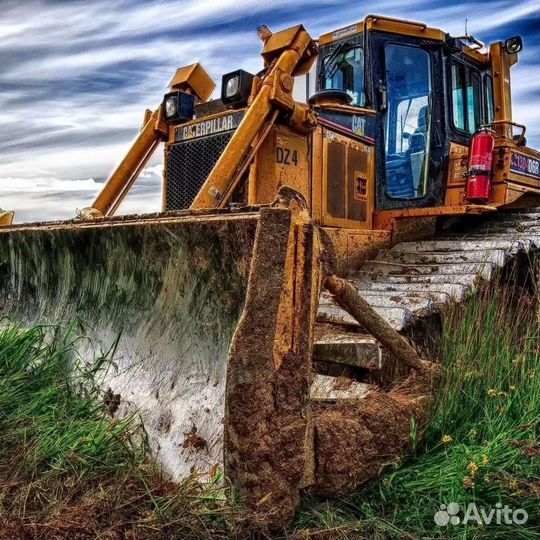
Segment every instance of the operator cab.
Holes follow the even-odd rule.
[[[448,153],[451,143],[468,146],[472,135],[483,125],[492,123],[495,118],[493,76],[487,54],[480,51],[482,44],[470,36],[455,38],[419,23],[369,15],[363,22],[321,36],[314,95],[309,98],[311,103],[320,105],[317,111],[320,117],[328,119],[354,136],[372,141],[376,148],[376,210],[437,206],[444,204]],[[328,107],[332,93],[339,98],[334,106]],[[340,107],[342,111],[341,120],[335,111]],[[465,45],[464,40],[471,42],[471,46]],[[363,130],[354,129],[362,124]]]

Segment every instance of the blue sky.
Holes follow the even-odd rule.
[[[443,0],[381,0],[376,3],[353,0],[307,1],[197,0],[0,0],[0,207],[16,209],[18,221],[67,218],[91,202],[110,171],[122,157],[140,126],[144,110],[158,105],[176,68],[197,61],[201,62],[217,82],[223,73],[242,67],[253,72],[260,70],[260,43],[256,34],[257,25],[264,23],[274,30],[302,22],[314,37],[360,19],[371,12],[423,21],[456,35],[463,33],[466,17],[470,32],[486,43],[519,34],[523,36],[525,47],[513,72],[514,120],[528,124],[528,144],[540,148],[540,17],[538,0],[453,1]],[[121,209],[125,212],[158,210],[160,205],[160,173],[162,157],[159,149]]]

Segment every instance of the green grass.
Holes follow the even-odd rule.
[[[161,475],[156,465],[146,459],[143,433],[135,416],[119,420],[110,417],[101,392],[92,380],[107,360],[99,357],[94,364],[85,368],[76,362],[76,338],[71,329],[34,327],[26,331],[13,325],[0,330],[0,484],[0,538],[148,538],[225,538],[232,529],[231,508],[224,503],[225,497],[219,479],[204,485],[192,477],[178,486]]]
[[[311,537],[399,539],[436,538],[537,539],[540,532],[539,511],[540,479],[540,442],[539,429],[540,407],[540,349],[537,299],[518,291],[490,290],[448,318],[444,327],[443,350],[444,378],[433,407],[431,420],[422,439],[418,441],[412,428],[414,453],[403,459],[400,467],[389,472],[374,485],[336,502],[308,501],[297,517],[296,528],[309,529]],[[434,523],[434,515],[440,505],[456,501],[464,509],[470,502],[487,510],[499,503],[515,509],[524,508],[530,517],[526,524],[477,526],[476,524],[440,527]]]
[[[9,458],[16,452],[19,456],[14,473],[33,479],[43,471],[53,471],[57,474],[68,473],[81,476],[90,471],[97,473],[113,470],[123,470],[142,457],[129,446],[129,440],[126,435],[133,424],[133,418],[112,422],[104,413],[103,402],[97,399],[98,391],[84,370],[70,374],[69,366],[74,344],[71,332],[56,334],[56,339],[47,344],[45,328],[36,327],[24,332],[16,327],[9,327],[0,332],[0,422],[2,429],[0,436],[0,458]],[[83,379],[89,384],[82,386],[77,381]]]
[[[389,540],[430,538],[501,539],[537,539],[539,534],[540,450],[539,422],[540,408],[540,347],[537,298],[511,290],[488,291],[446,319],[443,341],[444,376],[431,412],[431,420],[421,438],[414,423],[410,427],[413,451],[372,485],[337,501],[306,500],[287,534],[288,538],[337,538]],[[30,328],[7,327],[0,331],[0,483],[0,538],[65,538],[150,539],[246,537],[249,526],[226,500],[219,478],[205,486],[192,477],[180,485],[169,482],[145,456],[144,435],[136,417],[119,420],[110,417],[102,393],[92,381],[101,368],[107,367],[107,358],[98,358],[93,366],[75,365],[77,338],[72,329]],[[530,519],[525,525],[456,526],[438,527],[432,518],[440,505],[452,502],[465,506],[473,502],[486,509],[500,503],[527,510]]]

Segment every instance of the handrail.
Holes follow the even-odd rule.
[[[484,48],[485,44],[476,38],[472,35],[465,34],[467,35],[464,35],[455,37],[455,39],[466,41],[475,45],[477,46],[475,48],[471,47],[470,48],[474,50],[478,50]]]
[[[507,124],[514,127],[521,129],[521,132],[517,140],[515,140],[517,146],[519,146],[523,144],[525,140],[526,126],[523,124],[508,120],[496,120],[492,122],[484,125],[487,127]]]
[[[375,25],[379,21],[386,21],[404,24],[418,27],[422,29],[423,31],[427,30],[427,24],[415,21],[408,20],[385,16],[370,14],[365,17],[365,21],[372,20]]]

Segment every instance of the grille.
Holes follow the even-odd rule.
[[[195,197],[228,143],[234,132],[230,131],[196,139],[184,141],[168,146],[166,160],[167,165],[166,176],[166,210],[180,210],[189,208]]]

